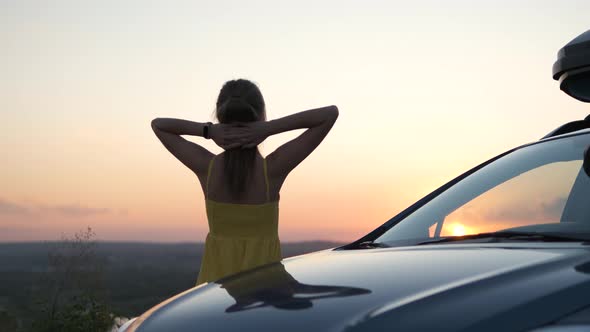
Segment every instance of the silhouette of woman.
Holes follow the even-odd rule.
[[[203,123],[171,118],[154,118],[151,123],[153,131],[168,151],[196,174],[200,181],[204,195],[209,228],[205,243],[205,248],[196,285],[207,282],[248,269],[282,259],[278,229],[279,192],[288,174],[318,146],[331,129],[338,116],[338,108],[334,105],[304,111],[266,122],[265,102],[259,88],[250,80],[238,79],[226,82],[222,87],[217,98],[215,113],[219,123]],[[256,147],[269,136],[296,129],[307,129],[297,137],[282,145],[264,158]],[[225,150],[217,156],[199,145],[185,139],[180,135],[193,135],[211,139]]]
[[[226,308],[225,312],[229,313],[268,307],[287,310],[299,310],[311,308],[314,301],[327,298],[354,296],[370,294],[371,290],[363,288],[331,285],[317,285],[301,283],[294,278],[285,268],[281,261],[277,263],[249,271],[248,274],[236,278],[232,276],[215,281],[234,298],[235,303]]]

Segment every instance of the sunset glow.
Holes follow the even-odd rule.
[[[460,224],[454,224],[452,227],[452,236],[462,236],[466,234],[466,230],[464,226]]]
[[[555,3],[478,1],[300,1],[287,3],[263,0],[251,4],[222,1],[100,1],[1,1],[0,6],[0,34],[5,46],[0,57],[2,160],[0,176],[0,241],[52,240],[91,226],[101,240],[203,242],[208,231],[203,193],[198,178],[163,147],[151,130],[150,121],[156,117],[172,117],[204,122],[210,121],[219,89],[226,80],[242,77],[256,81],[265,97],[268,120],[316,107],[337,104],[341,115],[320,146],[290,174],[281,189],[279,235],[282,241],[324,240],[353,241],[362,237],[444,183],[480,163],[515,146],[536,140],[563,123],[586,116],[589,107],[566,96],[549,74],[559,48],[588,28],[589,1]],[[459,215],[448,233],[458,237],[481,229],[482,221]],[[267,138],[260,148],[264,156],[303,131],[299,130]],[[185,137],[217,154],[223,151],[213,142],[197,137]]]

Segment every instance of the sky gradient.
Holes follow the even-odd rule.
[[[588,115],[590,108],[562,93],[550,73],[558,48],[589,28],[589,1],[411,1],[254,1],[246,3],[238,1],[0,1],[0,40],[4,48],[0,55],[0,152],[0,241],[52,240],[91,226],[102,240],[165,241],[203,242],[208,231],[203,196],[197,177],[164,149],[149,127],[154,117],[172,117],[204,122],[213,120],[214,103],[221,86],[226,80],[243,77],[257,82],[265,98],[269,120],[307,109],[336,104],[341,114],[323,143],[289,175],[281,191],[279,234],[282,241],[324,240],[353,241],[363,236],[418,199],[464,171],[512,147],[536,140],[561,124]],[[264,156],[301,132],[295,131],[268,138],[260,148]],[[217,153],[223,150],[203,138],[184,136]]]

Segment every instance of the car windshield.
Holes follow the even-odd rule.
[[[590,240],[590,177],[584,166],[584,156],[590,145],[590,134],[582,134],[539,143],[518,149],[496,160],[464,178],[410,214],[372,242],[393,245],[424,243],[453,237],[471,239],[467,235],[495,232],[512,232],[568,236]]]

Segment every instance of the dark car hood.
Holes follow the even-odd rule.
[[[589,250],[581,245],[562,245],[548,244],[537,248],[513,246],[440,245],[356,250],[326,250],[290,258],[193,288],[151,309],[137,320],[142,322],[137,331],[141,332],[160,331],[339,331],[376,330],[391,323],[391,317],[396,317],[394,327],[404,330],[425,328],[427,324],[439,324],[440,330],[460,330],[499,315],[508,308],[515,310],[521,305],[552,292],[582,284],[587,285],[590,275],[587,271],[573,268],[590,260]],[[474,310],[478,305],[485,306],[485,310]]]

